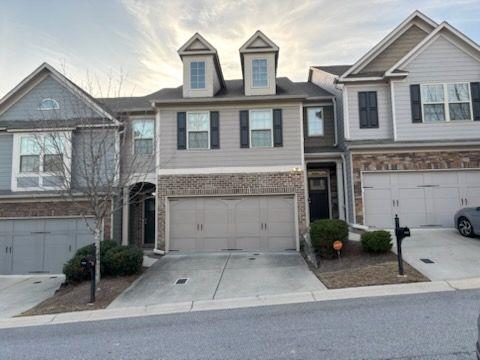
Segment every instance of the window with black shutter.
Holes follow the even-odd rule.
[[[378,118],[377,97],[377,91],[369,91],[367,92],[359,92],[358,94],[359,112],[360,128],[379,128]]]

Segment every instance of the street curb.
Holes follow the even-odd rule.
[[[327,301],[353,299],[369,297],[392,296],[414,294],[453,291],[480,288],[480,277],[468,279],[388,285],[349,288],[274,295],[263,295],[252,297],[197,301],[120,308],[85,311],[4,319],[0,319],[0,329],[46,325],[53,325],[87,321],[108,320],[124,318],[182,313],[188,313],[200,311],[234,309],[250,307]]]

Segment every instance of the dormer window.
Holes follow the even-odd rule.
[[[59,103],[56,100],[48,98],[47,99],[43,99],[40,103],[38,107],[38,110],[56,110],[60,109]]]
[[[192,61],[190,64],[190,81],[191,89],[205,89],[205,62],[203,61]]]
[[[263,87],[267,87],[268,85],[267,61],[266,59],[253,59],[252,62],[252,87],[257,87],[255,88]]]

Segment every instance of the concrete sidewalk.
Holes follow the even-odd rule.
[[[480,288],[480,278],[458,280],[403,284],[376,286],[340,289],[276,295],[200,301],[122,308],[65,313],[58,314],[16,318],[0,320],[0,329],[53,324],[61,324],[77,322],[104,320],[123,318],[192,312],[197,311],[229,309],[263,306],[302,303],[346,299],[414,294],[476,289]]]

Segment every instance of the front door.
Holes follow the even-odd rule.
[[[310,221],[312,222],[319,219],[326,219],[330,218],[329,190],[328,187],[328,177],[315,177],[309,178],[309,194],[310,216]]]
[[[144,212],[144,244],[154,244],[155,240],[155,198],[147,198],[144,203],[145,207]]]

